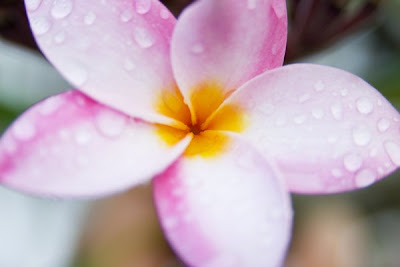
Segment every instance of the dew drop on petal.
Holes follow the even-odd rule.
[[[266,103],[267,104],[262,104],[257,106],[257,110],[263,114],[266,115],[271,115],[275,110],[275,109],[274,105]]]
[[[287,12],[286,5],[285,1],[273,1],[273,3],[272,7],[274,12],[278,18],[283,18]]]
[[[86,82],[88,78],[88,74],[87,69],[80,65],[81,64],[70,62],[66,62],[64,63],[65,69],[65,73],[68,79],[76,85],[78,86],[82,86]]]
[[[84,129],[80,129],[76,131],[74,137],[76,143],[80,145],[88,144],[91,139],[92,135],[88,130]]]
[[[368,144],[370,142],[371,138],[371,134],[369,130],[366,126],[356,126],[358,127],[354,127],[352,133],[354,143],[359,146],[364,146]]]
[[[37,35],[41,35],[45,34],[50,30],[51,26],[51,24],[49,20],[46,19],[48,18],[42,17],[36,17],[31,19],[31,27],[33,32]]]
[[[384,132],[388,130],[390,128],[391,124],[390,120],[386,118],[382,118],[378,121],[377,126],[377,127],[380,132]]]
[[[171,229],[176,227],[177,225],[178,227],[178,219],[174,217],[170,216],[163,219],[163,224],[167,229]]]
[[[22,141],[27,141],[31,139],[35,136],[36,132],[36,128],[34,124],[30,121],[26,119],[23,119],[19,121],[13,126],[13,130],[14,137]]]
[[[334,176],[336,178],[338,178],[342,176],[343,174],[342,170],[338,168],[334,168],[336,169],[332,169],[331,173],[333,177]]]
[[[100,132],[104,135],[110,137],[115,137],[120,135],[123,131],[124,130],[127,123],[127,120],[125,116],[121,115],[114,111],[104,110],[97,115],[96,120],[96,124]]]
[[[257,0],[247,0],[247,8],[250,10],[252,10],[256,8]]]
[[[332,105],[331,105],[330,109],[333,117],[337,120],[341,120],[343,117],[343,109],[341,104],[340,103],[336,103]]]
[[[315,83],[314,87],[315,91],[319,92],[325,89],[325,84],[320,80],[316,83]]]
[[[16,152],[18,147],[16,142],[15,142],[13,138],[6,138],[8,139],[4,139],[3,146],[4,144],[4,148],[8,154],[12,154]]]
[[[204,52],[204,46],[202,44],[198,43],[194,45],[191,48],[191,52],[195,54],[199,54],[203,52]]]
[[[63,100],[59,97],[51,97],[42,102],[39,108],[39,113],[42,115],[47,116],[52,114],[59,109],[63,102]]]
[[[356,106],[358,111],[362,114],[370,114],[373,110],[374,107],[372,102],[366,97],[360,97],[356,102]]]
[[[400,145],[391,141],[388,141],[384,143],[384,147],[386,152],[391,160],[396,166],[400,166]]]
[[[308,116],[304,114],[301,114],[297,115],[293,117],[293,121],[297,124],[302,124],[306,121],[307,117]]]
[[[87,13],[84,18],[84,24],[88,25],[92,25],[95,21],[96,20],[96,16],[95,13],[94,13],[91,11]]]
[[[43,0],[25,0],[25,5],[27,9],[27,10],[32,11],[34,11],[38,9],[42,1]]]
[[[144,28],[138,27],[134,29],[134,38],[135,40],[139,45],[140,46],[144,48],[148,48],[152,46],[153,45],[155,41],[154,38],[149,31]]]
[[[372,184],[375,180],[377,176],[376,177],[376,173],[369,169],[363,169],[356,174],[355,178],[355,182],[356,186],[360,188],[368,186]]]
[[[169,11],[164,8],[160,10],[160,17],[163,19],[167,19],[171,16],[170,15]]]
[[[71,0],[54,0],[53,5],[51,11],[51,15],[56,19],[61,19],[66,17],[71,13],[73,8],[73,4]]]
[[[61,31],[59,32],[56,34],[55,34],[54,38],[54,42],[57,44],[61,44],[65,41],[66,37],[66,35],[65,31]]]
[[[344,97],[348,95],[348,89],[344,88],[340,91],[341,96]]]
[[[145,14],[149,12],[151,8],[152,0],[136,0],[136,12],[139,14]]]
[[[273,45],[271,49],[271,51],[272,55],[276,55],[278,52],[278,43],[277,43],[273,44]]]
[[[135,67],[135,64],[129,59],[125,59],[124,62],[123,67],[124,65],[124,69],[128,71],[132,71]]]
[[[286,117],[278,117],[275,122],[276,126],[281,127],[285,125],[286,125],[287,121]]]
[[[123,11],[120,15],[120,19],[122,22],[126,22],[130,21],[133,17],[133,14],[131,10],[129,9],[127,9]]]
[[[378,153],[378,149],[376,148],[371,148],[369,152],[369,156],[373,158],[374,157],[376,157]]]
[[[324,115],[325,114],[323,109],[319,108],[313,108],[311,112],[313,117],[317,119],[322,119]]]
[[[345,167],[348,171],[353,172],[359,170],[361,167],[363,162],[362,157],[357,154],[355,154],[351,153],[353,154],[348,154],[344,157],[343,162],[343,163]]]
[[[302,95],[298,98],[299,103],[303,103],[310,99],[310,94],[306,93]]]

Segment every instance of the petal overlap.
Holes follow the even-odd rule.
[[[189,104],[192,91],[204,87],[216,86],[221,88],[226,96],[243,83],[266,70],[278,67],[282,65],[286,46],[287,20],[285,1],[275,0],[253,0],[249,1],[213,0],[202,0],[194,3],[181,14],[174,31],[171,47],[171,54],[174,74],[185,98]]]
[[[249,82],[240,89],[222,106],[232,104],[240,106],[247,113],[249,125],[241,135],[258,147],[262,153],[275,159],[291,190],[300,193],[327,193],[345,191],[360,188],[371,184],[395,170],[400,164],[400,155],[399,114],[387,100],[375,89],[359,78],[347,72],[329,67],[307,64],[295,64],[270,71]]]
[[[162,225],[170,242],[181,257],[191,266],[205,266],[209,267],[230,266],[279,266],[284,256],[290,235],[291,223],[291,212],[289,196],[274,167],[253,148],[235,136],[231,136],[231,144],[223,154],[213,159],[206,159],[200,156],[196,157],[182,157],[166,171],[158,176],[153,181],[155,202]]]
[[[54,0],[30,1],[25,0],[31,26],[36,39],[42,51],[68,81],[95,99],[129,115],[156,122],[172,123],[171,119],[159,113],[155,108],[157,100],[164,91],[175,91],[175,83],[172,73],[169,51],[172,32],[176,21],[173,15],[157,0],[141,1],[137,0],[109,1],[85,0],[87,1]]]
[[[176,146],[168,146],[159,138],[155,126],[129,117],[102,105],[96,102],[77,91],[71,91],[66,93],[49,98],[34,106],[22,115],[6,132],[0,141],[0,179],[1,183],[15,189],[38,195],[46,195],[60,197],[93,197],[117,192],[138,184],[146,182],[155,175],[161,172],[183,152],[190,141],[190,137],[182,139]]]

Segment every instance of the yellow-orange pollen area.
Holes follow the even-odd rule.
[[[157,134],[169,145],[173,145],[177,143],[189,134],[193,134],[193,139],[183,155],[188,156],[192,156],[199,155],[203,157],[212,157],[217,155],[225,150],[230,141],[227,131],[236,132],[240,132],[244,130],[245,126],[245,118],[243,110],[238,105],[230,104],[221,105],[232,91],[225,90],[216,83],[208,82],[196,87],[191,91],[189,102],[190,107],[185,103],[183,97],[178,88],[174,88],[174,90],[163,90],[156,103],[156,107],[158,112],[171,118],[179,122],[175,126],[157,125]]]

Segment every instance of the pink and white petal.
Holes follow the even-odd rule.
[[[233,145],[224,154],[212,159],[205,159],[201,157],[182,157],[166,171],[153,179],[154,196],[157,209],[164,230],[168,239],[181,258],[190,266],[205,266],[209,267],[232,266],[280,266],[283,262],[291,231],[292,214],[289,196],[275,169],[252,147],[235,137]]]
[[[157,112],[154,108],[155,103],[162,90],[174,90],[175,85],[170,60],[170,40],[176,20],[158,0],[124,0],[118,1],[114,0],[102,1],[89,0],[83,1],[61,0],[25,0],[28,15],[33,33],[42,51],[68,81],[95,99],[129,115],[151,121],[166,122],[171,120]]]
[[[179,86],[187,99],[190,91],[197,87],[209,82],[218,84],[224,88],[226,93],[236,89],[245,82],[264,71],[281,66],[283,62],[286,44],[287,32],[287,23],[286,2],[282,0],[254,0],[242,1],[220,0],[200,0],[191,5],[183,12],[178,21],[173,35],[171,47],[173,70]]]
[[[242,134],[265,154],[275,159],[280,170],[283,174],[291,191],[301,193],[330,193],[351,190],[368,186],[397,169],[400,164],[400,150],[399,113],[379,92],[360,78],[342,70],[324,66],[305,64],[297,64],[283,67],[266,73],[249,82],[236,92],[226,103],[240,106],[248,116],[248,126]]]
[[[157,136],[155,126],[136,120],[104,106],[90,99],[77,91],[72,91],[49,98],[34,106],[22,115],[6,132],[0,140],[0,183],[15,189],[38,195],[47,195],[59,197],[93,197],[117,192],[147,181],[153,176],[161,172],[171,164],[185,149],[191,138],[186,138],[173,147],[167,147],[161,139]]]

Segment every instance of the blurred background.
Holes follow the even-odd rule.
[[[10,267],[167,267],[184,266],[169,247],[159,226],[153,206],[150,187],[145,185],[119,195],[95,201],[79,201],[33,198],[0,187],[0,267]],[[289,24],[288,46],[285,64],[296,62],[310,62],[338,67],[358,75],[370,83],[389,99],[396,108],[400,110],[400,0],[371,1],[365,0],[288,0]],[[292,195],[295,216],[292,242],[288,252],[285,267],[400,267],[400,176],[399,172],[368,188],[350,193],[325,196],[312,196]],[[0,0],[0,134],[25,109],[39,100],[62,91],[71,88],[46,61],[36,47],[27,23],[22,0]],[[192,0],[164,0],[165,4],[178,16],[181,11]]]

